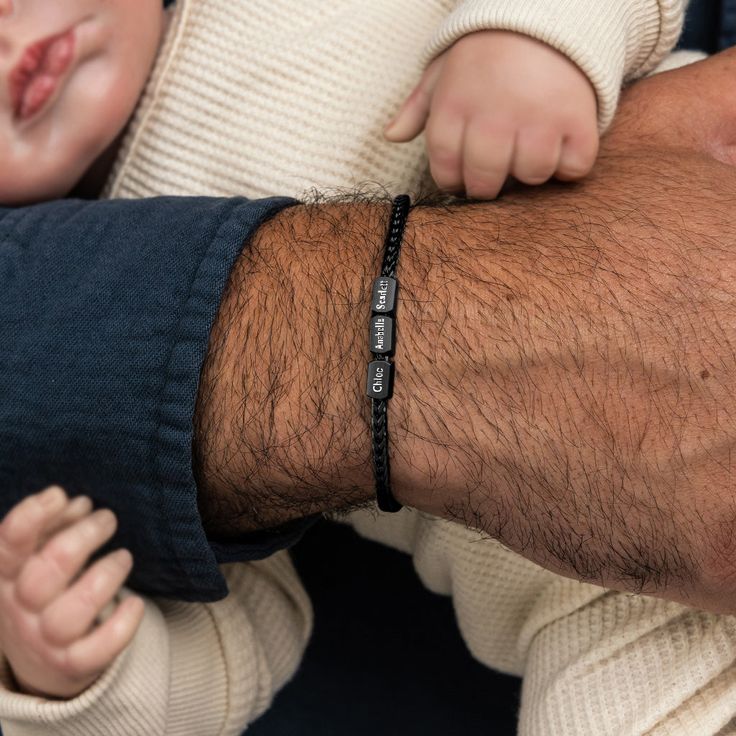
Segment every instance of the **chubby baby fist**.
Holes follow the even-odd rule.
[[[52,487],[17,504],[0,523],[0,649],[9,662],[17,683],[22,691],[43,697],[72,698],[91,685],[133,638],[143,615],[143,600],[134,596],[125,598],[102,623],[97,618],[119,591],[132,566],[132,558],[128,550],[118,550],[101,558],[85,570],[89,557],[113,536],[117,517],[109,510],[93,511],[90,499],[83,496],[70,500],[60,488]]]
[[[507,31],[479,31],[463,37],[428,66],[420,82],[403,104],[397,116],[384,130],[386,139],[397,142],[410,141],[424,129],[431,174],[440,189],[479,199],[495,199],[509,174],[525,184],[538,185],[554,176],[562,180],[574,180],[585,176],[593,166],[598,151],[597,104],[593,87],[579,68],[556,50],[527,36]]]

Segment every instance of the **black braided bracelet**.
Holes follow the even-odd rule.
[[[389,227],[386,237],[381,276],[374,280],[371,299],[370,344],[373,359],[368,366],[367,395],[372,401],[371,424],[377,503],[382,511],[395,512],[403,507],[394,497],[391,490],[388,448],[388,428],[387,405],[393,391],[393,364],[390,359],[394,352],[396,329],[396,311],[398,283],[395,277],[406,222],[411,204],[409,196],[402,194],[393,200]]]

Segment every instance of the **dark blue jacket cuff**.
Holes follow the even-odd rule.
[[[283,534],[258,536],[231,549],[216,544],[217,558],[204,533],[198,511],[191,463],[192,421],[199,374],[221,295],[235,259],[259,225],[294,200],[275,198],[261,200],[194,198],[164,198],[100,202],[64,201],[0,211],[0,509],[3,514],[22,497],[50,483],[60,483],[72,493],[86,493],[119,516],[119,530],[112,546],[127,546],[136,558],[129,584],[145,593],[194,600],[215,600],[228,592],[217,565],[218,558],[257,559],[294,540],[309,522],[300,522]]]

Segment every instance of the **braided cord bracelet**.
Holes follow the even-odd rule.
[[[398,286],[396,271],[406,223],[411,204],[409,196],[401,195],[394,199],[386,238],[381,274],[373,283],[371,306],[370,335],[370,349],[374,358],[368,365],[367,395],[371,400],[371,426],[374,468],[378,506],[382,511],[393,512],[400,510],[402,506],[395,498],[391,490],[388,448],[388,402],[393,392],[393,364],[389,358],[394,354],[396,329],[396,310]]]

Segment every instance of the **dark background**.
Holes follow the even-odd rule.
[[[459,634],[449,598],[427,592],[415,574],[409,556],[359,537],[350,527],[321,521],[294,550],[295,562],[315,608],[315,629],[304,662],[295,679],[278,695],[271,709],[246,732],[250,736],[404,736],[440,734],[444,736],[514,734],[520,679],[496,673],[471,658]]]

